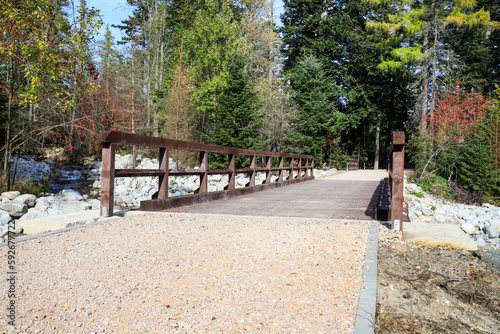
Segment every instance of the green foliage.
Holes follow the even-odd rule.
[[[193,78],[197,85],[193,94],[193,100],[198,111],[203,114],[210,116],[214,113],[217,106],[219,94],[227,87],[229,66],[234,58],[239,54],[244,54],[247,48],[237,22],[233,17],[233,13],[226,2],[207,0],[203,9],[198,11],[196,18],[192,23],[190,30],[186,32],[184,41],[185,63],[190,64]]]
[[[489,131],[485,123],[476,126],[473,136],[468,140],[467,145],[460,147],[460,154],[461,158],[458,162],[458,182],[468,191],[480,193],[491,199],[496,200],[500,200],[500,188],[498,172],[493,170],[494,162],[490,144],[488,140],[489,135]]]
[[[440,176],[432,175],[426,177],[419,180],[417,184],[421,187],[423,191],[433,194],[446,199],[453,199],[453,196],[448,186],[446,179]]]
[[[498,134],[498,107],[476,93],[467,93],[461,88],[460,93],[452,94],[453,99],[445,98],[449,95],[446,91],[436,105],[438,105],[429,127],[432,136],[426,133],[414,134],[408,147],[412,162],[415,166],[418,177],[418,183],[426,192],[430,191],[446,198],[453,197],[457,200],[473,203],[482,201],[486,199],[497,202],[500,198],[500,186],[498,178],[497,152],[496,145]]]
[[[297,113],[293,123],[294,129],[290,139],[290,149],[297,153],[309,154],[314,155],[316,164],[320,165],[326,162],[326,158],[327,154],[331,148],[329,140],[331,134],[335,135],[341,128],[343,119],[343,115],[335,109],[334,99],[337,88],[326,75],[321,63],[313,56],[308,56],[303,59],[289,72],[290,88],[292,96],[296,103],[297,109]]]
[[[489,70],[498,66],[498,49],[495,43],[498,39],[496,31],[500,26],[488,9],[494,10],[492,3],[485,9],[484,1],[426,0],[367,0],[374,5],[374,11],[380,14],[368,17],[367,27],[374,38],[373,45],[380,50],[382,60],[378,66],[379,70],[394,74],[404,69],[413,79],[413,88],[417,96],[412,112],[413,121],[425,130],[426,124],[426,116],[432,113],[436,96],[441,87],[455,81],[459,75],[467,82],[473,84],[477,88],[491,90],[494,75],[498,80],[498,72]],[[489,78],[489,86],[485,85],[485,78]],[[465,59],[468,66],[462,66]],[[492,59],[496,52],[497,60]]]
[[[347,159],[350,158],[348,154],[343,150],[339,142],[340,141],[336,141],[330,148],[327,152],[326,162],[328,166],[332,168],[336,168],[337,170],[344,169],[345,169]]]
[[[38,197],[43,196],[47,194],[51,183],[51,181],[47,176],[41,180],[37,181],[32,181],[28,179],[22,178],[17,178],[13,180],[9,191],[18,191],[24,194],[32,194]],[[4,178],[0,178],[0,193],[4,192],[9,190],[6,180]]]
[[[207,142],[222,146],[236,147],[256,150],[260,150],[265,145],[258,131],[262,124],[264,119],[263,115],[258,112],[262,104],[258,102],[258,97],[254,85],[250,80],[245,70],[245,63],[243,57],[237,57],[229,66],[227,87],[220,94],[213,112],[208,115],[208,121],[210,125],[209,131],[203,135],[203,139]],[[238,160],[236,164],[244,164],[247,162]]]
[[[414,192],[411,194],[419,198],[423,198],[426,196],[421,192]]]

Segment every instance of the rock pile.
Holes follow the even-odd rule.
[[[441,199],[436,198],[429,194],[423,192],[423,190],[415,184],[411,183],[405,183],[405,200],[409,205],[409,217],[412,222],[426,222],[431,223],[454,224],[460,225],[461,229],[475,240],[479,249],[483,248],[491,250],[500,250],[500,208],[486,203],[481,206],[477,206],[454,203]]]
[[[90,210],[96,210],[100,208],[100,201],[96,199],[90,199],[83,197],[77,190],[61,190],[58,194],[38,198],[34,195],[30,194],[22,194],[17,191],[4,192],[0,196],[0,235],[4,235],[7,231],[9,222],[16,220],[22,221],[81,211]],[[16,227],[17,230],[13,233],[21,233],[22,229],[20,227]]]

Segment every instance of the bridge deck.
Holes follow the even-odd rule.
[[[339,174],[329,177],[265,191],[244,196],[166,210],[172,212],[258,216],[293,217],[339,219],[370,220],[375,219],[375,202],[378,194],[380,181],[388,174],[384,170],[359,170]]]

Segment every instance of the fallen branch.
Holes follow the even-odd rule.
[[[474,325],[470,323],[465,322],[457,318],[442,317],[448,320],[456,321],[475,330],[476,331],[482,333],[487,333],[490,332],[486,330]]]

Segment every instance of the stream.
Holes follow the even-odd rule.
[[[40,157],[34,154],[24,154],[22,155],[17,155],[12,157],[12,162],[11,166],[12,174],[18,177],[23,177],[35,180],[39,180],[50,170],[51,183],[48,192],[51,193],[57,193],[62,190],[67,189],[75,189],[79,191],[83,194],[88,193],[90,184],[93,182],[88,179],[90,168],[79,165],[71,164],[62,164],[42,162]],[[29,164],[28,170],[23,170],[23,160]],[[18,166],[18,161],[20,162]]]
[[[54,165],[52,168],[54,175],[52,182],[49,188],[49,193],[57,193],[62,190],[67,189],[75,189],[79,191],[83,194],[88,192],[88,187],[91,182],[87,178],[89,168],[81,166],[75,165]]]

